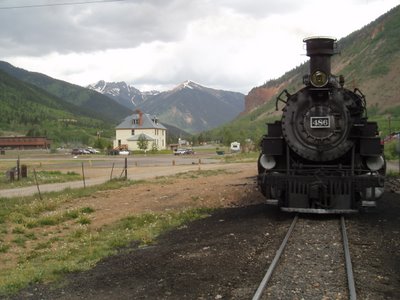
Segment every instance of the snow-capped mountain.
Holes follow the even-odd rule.
[[[87,88],[94,90],[111,98],[120,104],[130,109],[134,109],[141,104],[148,98],[159,93],[158,91],[141,92],[133,86],[129,85],[125,82],[106,82],[103,80],[101,80],[96,83],[89,85]]]
[[[149,98],[137,107],[149,113],[158,115],[160,120],[167,124],[173,125],[188,132],[199,132],[213,128],[230,121],[244,110],[244,99],[245,95],[240,93],[209,88],[189,80],[180,84],[171,90],[160,93]]]

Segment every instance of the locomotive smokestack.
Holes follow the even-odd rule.
[[[336,39],[329,37],[311,37],[303,40],[306,44],[307,56],[311,57],[310,58],[310,70],[311,82],[314,86],[319,87],[323,86],[327,84],[329,79],[329,75],[331,75],[331,56],[337,53],[336,51]],[[323,78],[319,78],[322,76]]]

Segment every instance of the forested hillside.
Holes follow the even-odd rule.
[[[0,135],[11,135],[46,136],[51,139],[57,144],[91,144],[96,136],[97,131],[102,130],[102,135],[110,138],[113,134],[113,126],[109,123],[86,116],[85,111],[78,107],[63,101],[48,93],[32,85],[20,81],[0,70]]]
[[[59,98],[59,99],[72,104],[83,109],[94,118],[112,122],[116,124],[132,113],[132,111],[107,97],[97,92],[63,81],[55,79],[43,74],[34,72],[30,72],[20,68],[15,67],[8,63],[0,61],[0,69],[19,80],[29,83],[38,87]]]

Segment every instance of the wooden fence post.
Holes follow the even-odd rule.
[[[125,159],[125,180],[127,180],[128,174],[127,170],[128,170],[127,156]]]
[[[110,176],[110,180],[112,180],[112,178],[114,166],[115,163],[113,162]]]
[[[33,168],[35,180],[37,188],[39,195],[40,200],[42,200],[42,198],[38,182],[36,172],[35,168],[34,170]]]
[[[84,168],[84,164],[82,161],[82,172],[83,182],[84,188],[86,188],[85,177]]]

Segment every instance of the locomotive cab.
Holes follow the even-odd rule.
[[[383,185],[385,170],[385,162],[376,123],[367,121],[365,96],[357,89],[353,91],[344,88],[344,77],[331,75],[331,56],[337,53],[336,40],[328,37],[314,37],[305,39],[307,54],[310,58],[310,73],[303,78],[305,87],[291,95],[286,89],[277,97],[277,102],[284,102],[281,120],[268,124],[268,130],[261,142],[261,153],[258,162],[258,184],[268,203],[280,205],[281,210],[317,213],[335,213],[356,212],[363,207],[375,206],[376,202],[383,193]]]

